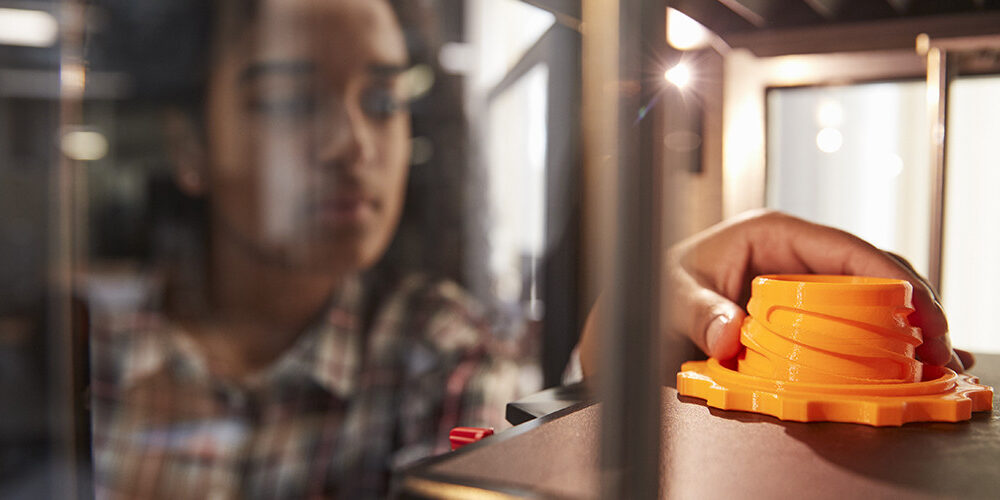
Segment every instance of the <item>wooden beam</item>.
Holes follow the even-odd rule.
[[[813,8],[802,1],[775,0],[717,0],[759,28],[778,28],[782,27],[812,25],[822,23],[826,20]],[[841,0],[817,0],[826,3]]]
[[[719,34],[733,32],[739,32],[751,30],[755,28],[763,27],[763,20],[756,18],[749,20],[739,15],[716,0],[674,0],[669,2],[669,6],[681,12],[702,24],[711,31]]]
[[[843,9],[846,0],[802,0],[817,13],[825,19],[831,21],[836,21]]]
[[[722,4],[754,26],[759,28],[764,27],[767,23],[767,12],[766,5],[762,4],[762,0],[717,0]]]
[[[734,33],[718,33],[732,48],[747,48],[759,57],[798,54],[907,49],[914,48],[917,36],[924,33],[933,39],[1000,34],[1000,12],[980,12],[980,13],[945,16],[931,16],[852,23],[813,27],[749,31]]]

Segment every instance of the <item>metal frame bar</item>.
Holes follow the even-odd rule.
[[[929,274],[928,279],[932,287],[937,291],[941,289],[944,236],[946,183],[947,175],[947,139],[946,134],[948,118],[948,103],[950,83],[955,73],[955,63],[946,50],[936,47],[930,47],[927,52],[927,95],[932,168],[931,223],[929,239]]]
[[[74,161],[60,153],[52,168],[49,249],[49,284],[47,314],[48,371],[52,376],[49,388],[49,412],[47,416],[52,442],[50,461],[50,494],[56,498],[92,498],[94,493],[90,478],[91,462],[89,413],[82,389],[89,384],[87,351],[74,328],[74,277],[80,266],[79,216],[81,212],[80,192],[85,186],[85,174]],[[61,0],[59,4],[60,14],[60,83],[59,138],[69,129],[80,124],[85,87],[85,59],[82,52],[85,22],[85,6],[83,0]]]
[[[963,65],[961,55],[979,51],[1000,50],[1000,34],[938,39],[923,34],[917,38],[917,50],[926,57],[926,75],[929,129],[932,167],[931,220],[929,248],[929,283],[940,294],[943,276],[943,253],[945,233],[948,162],[947,136],[950,87],[960,70],[969,70],[968,64]],[[996,70],[1000,68],[992,67],[985,70]]]
[[[662,89],[662,78],[647,78],[664,70],[649,51],[665,45],[665,3],[654,0],[624,0],[584,3],[583,18],[587,30],[584,41],[584,87],[587,201],[589,240],[599,246],[590,262],[597,271],[597,289],[605,291],[600,328],[602,355],[598,386],[602,403],[601,446],[601,495],[607,498],[653,498],[659,496],[660,456],[660,393],[658,320],[660,243],[659,198],[660,177],[656,162],[659,148],[654,147],[658,122],[652,115],[640,120],[640,109]]]

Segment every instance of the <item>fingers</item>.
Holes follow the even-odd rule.
[[[745,301],[749,294],[750,278],[762,274],[797,274],[801,273],[855,275],[901,279],[910,282],[913,288],[912,302],[915,310],[908,318],[911,324],[922,329],[924,343],[916,349],[918,357],[928,364],[961,367],[964,360],[951,349],[946,316],[931,287],[904,259],[887,253],[849,233],[776,212],[758,212],[719,225],[679,245],[670,252],[676,254],[669,261],[672,302],[678,306],[672,320],[676,328],[685,333],[709,354],[718,357],[728,357],[737,354],[740,323],[745,314],[733,301]]]
[[[734,357],[740,352],[740,330],[745,316],[742,310],[737,310],[731,314],[727,313],[720,313],[713,317],[704,330],[705,334],[706,351],[710,356],[724,360]]]
[[[917,353],[921,360],[930,364],[943,365],[959,372],[968,367],[961,358],[951,346],[950,339],[947,334],[949,330],[946,317],[936,292],[926,279],[914,270],[913,266],[904,258],[891,252],[884,253],[898,264],[909,277],[904,278],[911,282],[914,288],[913,301],[916,310],[908,319],[912,325],[921,327],[925,343],[918,347]],[[974,358],[967,352],[970,362],[974,362]]]
[[[600,335],[597,329],[602,324],[603,308],[603,298],[600,296],[587,317],[578,346],[580,355],[581,369],[585,379],[591,379],[597,372],[600,348],[599,345],[600,340]]]
[[[962,373],[965,369],[960,359],[954,351],[952,351],[949,362],[945,366],[950,369],[958,373]]]
[[[965,369],[969,369],[975,365],[975,356],[970,352],[964,350],[958,349],[954,349],[955,354],[959,357],[960,361]]]
[[[700,284],[682,268],[674,267],[671,271],[672,275],[670,295],[671,305],[671,319],[675,329],[690,337],[705,353],[718,359],[728,359],[737,355],[740,349],[740,327],[746,315],[742,308],[725,297]]]
[[[903,257],[891,251],[883,251],[887,256],[894,260],[912,276],[916,278],[930,294],[932,299],[936,302],[940,303],[940,298],[935,290],[927,279],[918,273],[910,262]]]
[[[934,330],[921,325],[921,321],[916,321],[911,319],[910,323],[915,326],[920,326],[923,333],[923,343],[916,348],[916,354],[919,359],[926,363],[938,366],[944,366],[958,360],[953,351],[949,338],[945,335],[933,336]]]
[[[853,235],[836,229],[807,222],[787,216],[777,216],[783,226],[782,233],[795,234],[799,237],[783,236],[791,242],[797,259],[804,263],[815,274],[841,274],[893,278],[909,281],[913,288],[912,302],[915,310],[908,318],[911,324],[921,328],[924,343],[917,348],[917,355],[923,362],[940,366],[949,365],[957,367],[961,360],[953,354],[949,337],[947,320],[942,307],[930,285],[902,258],[883,251]],[[775,262],[768,262],[762,267],[773,266]],[[765,257],[768,253],[755,253]]]
[[[890,254],[886,254],[895,268],[878,269],[883,263],[871,263],[876,269],[867,272],[880,273],[868,275],[898,278],[909,281],[913,287],[912,300],[914,311],[908,318],[911,325],[921,328],[923,343],[916,350],[917,355],[923,362],[940,366],[945,365],[958,371],[962,371],[960,358],[953,352],[950,339],[948,335],[949,328],[943,308],[929,284],[906,263],[895,259]]]

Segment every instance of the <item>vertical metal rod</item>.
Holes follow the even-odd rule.
[[[617,47],[617,79],[605,97],[617,99],[615,132],[616,142],[614,160],[605,164],[613,187],[613,225],[606,234],[611,243],[611,274],[605,282],[611,285],[605,292],[606,305],[600,386],[602,405],[602,495],[606,498],[653,499],[659,497],[660,453],[660,398],[658,297],[660,250],[658,203],[659,176],[655,166],[654,137],[657,121],[642,110],[662,84],[661,69],[650,72],[650,62],[655,60],[654,48],[664,45],[664,2],[648,0],[619,0],[617,12],[616,38],[612,40]]]
[[[953,76],[954,65],[946,50],[936,47],[930,47],[927,53],[927,99],[930,124],[932,169],[931,216],[929,258],[929,282],[938,293],[941,289],[944,233],[947,166],[947,138],[946,133],[950,82]]]
[[[78,163],[57,152],[58,159],[54,163],[50,180],[48,293],[46,345],[49,382],[48,414],[51,443],[50,472],[50,493],[53,498],[93,498],[88,479],[87,460],[81,460],[83,455],[89,456],[90,449],[82,450],[80,444],[87,441],[76,424],[81,399],[74,389],[82,382],[75,378],[86,371],[75,366],[74,343],[72,294],[77,253],[74,225],[76,217]],[[68,131],[82,122],[82,108],[86,77],[83,50],[85,3],[81,0],[61,0],[60,5],[60,82],[59,127],[56,136],[56,142]]]

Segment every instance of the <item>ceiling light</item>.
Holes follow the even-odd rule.
[[[90,130],[76,130],[65,133],[60,143],[62,152],[69,158],[80,161],[91,161],[98,160],[106,156],[108,152],[109,146],[108,142],[104,135],[98,132]]]
[[[689,67],[685,64],[681,63],[667,70],[664,74],[665,79],[679,88],[683,88],[687,86],[692,79],[692,73]]]
[[[672,8],[667,8],[667,41],[673,47],[679,50],[689,50],[702,48],[708,45],[711,34],[705,27],[693,19],[677,10]]]
[[[58,23],[53,15],[45,11],[4,8],[0,8],[0,45],[12,45],[36,47],[49,47],[55,44],[58,34]]]

